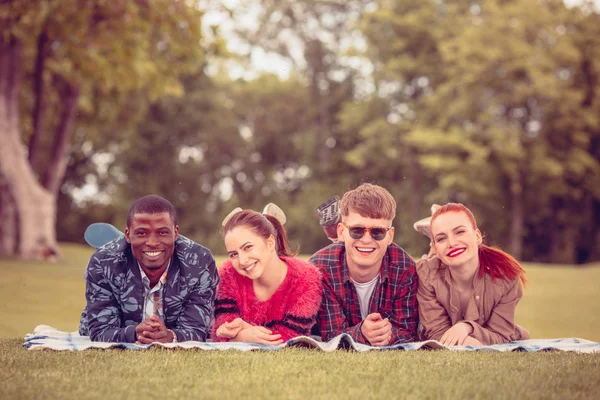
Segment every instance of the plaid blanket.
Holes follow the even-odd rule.
[[[177,343],[155,343],[147,345],[139,345],[131,343],[118,343],[92,342],[88,336],[81,336],[76,332],[63,332],[46,325],[40,325],[35,328],[33,333],[26,335],[23,346],[30,350],[36,350],[45,349],[78,351],[90,349],[107,349],[111,348],[135,350],[141,350],[156,346],[167,348],[174,348],[210,350],[233,350],[247,351],[254,350],[279,350],[286,347],[297,347],[312,348],[327,352],[343,349],[350,349],[361,352],[377,350],[435,350],[446,349],[454,351],[497,351],[501,352],[516,351],[536,352],[541,351],[569,351],[581,353],[600,353],[600,343],[578,338],[548,339],[535,339],[511,342],[506,344],[483,346],[465,346],[447,347],[434,340],[401,344],[382,347],[374,347],[355,342],[348,334],[341,334],[327,342],[323,342],[311,337],[302,336],[290,340],[283,344],[275,346],[236,342],[227,343],[201,342],[190,341]]]

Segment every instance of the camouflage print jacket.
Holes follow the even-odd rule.
[[[144,287],[137,262],[133,257],[129,243],[122,237],[106,244],[95,252],[91,258],[84,275],[86,282],[86,305],[81,316],[79,333],[90,337],[92,341],[113,342],[136,342],[135,327],[143,321]],[[208,249],[180,235],[175,243],[175,250],[168,271],[166,284],[163,290],[163,307],[165,325],[175,333],[178,341],[205,341],[212,319],[216,289],[219,279],[214,258]]]

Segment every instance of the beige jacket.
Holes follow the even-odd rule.
[[[463,322],[470,324],[473,328],[472,336],[485,345],[504,343],[511,341],[530,339],[529,331],[515,324],[515,309],[523,294],[523,290],[520,280],[507,281],[496,279],[494,282],[488,273],[482,278],[476,275],[473,282],[474,291],[465,312],[465,319],[461,320],[458,292],[451,285],[451,280],[449,268],[440,262],[436,256],[417,261],[417,270],[419,281],[417,296],[419,307],[419,315],[422,328],[421,335],[422,340],[432,339],[439,341],[445,332],[456,323]]]

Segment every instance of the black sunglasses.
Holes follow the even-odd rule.
[[[381,241],[385,238],[387,233],[391,227],[387,228],[377,227],[371,227],[371,228],[359,226],[349,226],[343,223],[342,223],[348,230],[349,234],[352,239],[359,240],[364,236],[366,232],[369,232],[372,238],[377,241]]]

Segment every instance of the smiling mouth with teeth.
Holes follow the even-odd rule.
[[[250,272],[254,267],[256,263],[254,263],[249,266],[245,268],[242,269],[246,272]]]
[[[356,247],[357,250],[361,253],[367,253],[369,254],[375,251],[375,249],[373,248],[368,248]]]
[[[447,253],[447,256],[450,257],[455,257],[461,254],[466,251],[466,248],[458,248],[460,249],[455,249]]]
[[[150,257],[155,257],[161,254],[163,252],[161,251],[146,251],[143,253]]]

